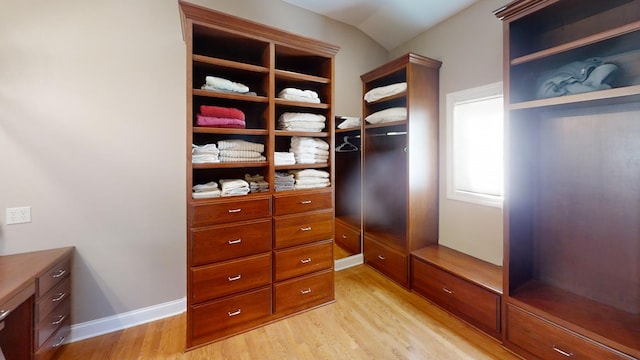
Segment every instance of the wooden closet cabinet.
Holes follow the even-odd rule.
[[[505,345],[526,358],[562,359],[567,357],[587,359],[640,359],[640,0],[518,0],[494,12],[504,23],[504,85],[507,150],[505,223],[503,320]]]
[[[412,251],[438,242],[438,126],[439,70],[441,62],[415,54],[409,53],[371,71],[361,76],[364,94],[373,89],[406,82],[406,91],[369,102],[363,101],[364,130],[363,179],[363,206],[364,262],[409,289],[409,256]],[[366,121],[367,116],[393,108],[406,108],[406,118],[380,122],[373,124]]]
[[[293,136],[320,138],[329,145],[329,153],[333,153],[333,96],[334,56],[338,50],[336,46],[310,39],[184,2],[180,2],[184,36],[187,53],[186,180],[187,236],[187,350],[264,325],[272,321],[334,301],[333,247],[334,193],[333,157],[320,163],[276,165],[274,152],[288,152]],[[193,161],[192,145],[227,144],[229,140],[241,140],[264,145],[263,158],[238,155],[247,158],[236,162]],[[247,175],[261,175],[270,187],[265,191],[236,196],[193,198],[192,186],[228,179],[245,179]],[[275,192],[274,180],[277,172],[305,169],[321,170],[329,173],[330,187]],[[242,111],[245,117],[243,126],[230,128],[208,126],[197,120],[202,105]],[[296,131],[280,130],[278,120],[284,112],[309,113],[326,117],[325,128],[318,131]],[[250,92],[201,89],[208,75],[248,86]],[[315,91],[320,102],[299,101],[278,97],[284,88]]]

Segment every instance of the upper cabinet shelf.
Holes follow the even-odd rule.
[[[282,70],[275,70],[276,78],[293,82],[297,81],[302,82],[313,82],[321,84],[329,84],[330,80],[329,78],[317,76],[298,73],[290,71]]]
[[[558,97],[513,103],[509,105],[509,110],[515,110],[532,109],[555,106],[583,106],[587,103],[607,102],[609,105],[617,101],[618,103],[629,102],[636,102],[640,100],[640,85],[631,86],[611,89]]]
[[[268,74],[269,70],[267,67],[263,66],[249,64],[230,60],[223,59],[200,55],[193,55],[192,58],[194,64],[202,66],[210,66],[213,68],[223,68],[241,70],[250,72],[254,72]]]
[[[264,96],[256,96],[250,95],[221,92],[208,90],[197,89],[193,89],[193,95],[198,96],[211,97],[228,99],[235,100],[247,101],[251,102],[268,103],[268,98]]]

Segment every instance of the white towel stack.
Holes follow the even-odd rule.
[[[249,184],[250,190],[251,193],[262,192],[268,192],[269,190],[269,186],[268,182],[264,180],[264,176],[257,174],[255,175],[245,174],[245,182],[246,180]]]
[[[205,84],[201,88],[205,90],[223,91],[227,92],[240,93],[244,94],[249,92],[249,88],[245,85],[241,83],[234,82],[227,79],[222,78],[213,76],[205,76]]]
[[[325,128],[326,118],[324,115],[308,113],[285,112],[279,117],[278,124],[280,130],[293,131],[321,132]]]
[[[294,175],[288,173],[282,172],[276,172],[274,179],[274,188],[276,192],[290,190],[294,190],[294,185],[295,181],[294,179]]]
[[[249,193],[250,189],[249,183],[242,179],[220,179],[221,191],[221,197],[231,196],[246,195]]]
[[[299,137],[295,136],[291,138],[291,146],[289,151],[293,153],[297,164],[307,164],[324,163],[328,161],[329,153],[329,144],[323,140],[317,138],[307,137]]]
[[[316,91],[310,90],[305,90],[294,88],[285,88],[279,92],[278,97],[283,99],[295,101],[314,103],[319,103],[321,102],[318,95]]]
[[[192,187],[193,191],[192,195],[193,199],[216,198],[221,196],[221,192],[218,188],[218,184],[213,181],[203,184],[199,184]]]
[[[299,190],[306,189],[321,188],[330,186],[330,174],[326,171],[314,169],[306,169],[302,170],[293,170],[289,172],[294,175],[295,181],[295,189]]]
[[[337,128],[342,129],[354,128],[362,126],[361,125],[361,120],[359,117],[355,117],[341,116],[342,117],[337,117],[336,120],[341,120],[341,121],[337,126]]]
[[[192,163],[196,164],[205,163],[216,163],[220,162],[219,157],[219,151],[215,144],[211,144],[199,145],[192,144]]]
[[[292,165],[296,163],[294,153],[290,152],[274,152],[274,163],[276,166],[281,165]]]
[[[267,159],[262,154],[264,151],[264,144],[250,142],[238,139],[230,139],[228,140],[222,140],[218,141],[218,148],[220,151],[219,156],[220,162],[255,162],[264,161]]]

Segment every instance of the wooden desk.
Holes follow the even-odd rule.
[[[0,346],[7,360],[28,359],[50,359],[69,333],[70,319],[71,263],[74,247],[60,248],[12,255],[0,256]]]

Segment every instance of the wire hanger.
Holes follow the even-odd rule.
[[[343,141],[343,143],[338,146],[335,150],[337,152],[354,152],[359,151],[359,148],[353,144],[349,141],[349,136],[344,136]]]

